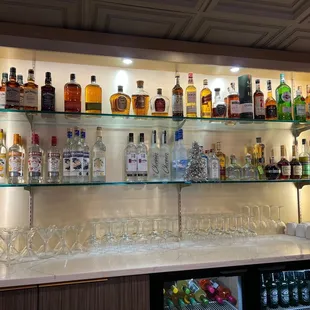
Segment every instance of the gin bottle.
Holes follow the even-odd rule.
[[[292,120],[292,115],[291,94],[291,88],[285,83],[285,79],[284,74],[280,74],[280,85],[277,87],[276,92],[276,99],[278,107],[278,119],[281,120]]]
[[[296,92],[296,96],[294,99],[294,119],[298,121],[305,122],[306,120],[306,103],[305,99],[302,95],[302,87],[300,86],[298,86],[298,88]]]
[[[89,177],[90,173],[89,172],[89,168],[90,152],[88,144],[85,142],[86,136],[86,130],[82,128],[81,131],[81,144],[82,144],[84,149],[83,154],[83,182],[89,183]]]
[[[241,167],[237,164],[237,160],[235,155],[233,153],[230,157],[231,163],[227,168],[226,170],[227,180],[236,181],[240,180],[241,178]]]
[[[308,152],[306,139],[302,139],[302,151],[299,155],[299,160],[302,166],[302,179],[309,179],[310,177],[310,155]]]
[[[134,135],[133,133],[129,133],[129,139],[128,144],[125,149],[125,181],[130,182],[134,182],[136,181],[137,173],[137,148],[135,144],[134,143]]]
[[[32,144],[29,149],[28,152],[28,179],[29,183],[33,184],[34,183],[42,183],[43,179],[42,172],[43,171],[42,166],[42,151],[39,145],[39,136],[34,133],[32,135]]]
[[[178,134],[179,144],[178,151],[176,154],[176,160],[177,164],[176,171],[176,180],[179,181],[184,181],[185,170],[186,170],[188,160],[187,151],[184,145],[183,140],[183,130],[181,129],[179,129]]]
[[[178,131],[176,131],[175,134],[175,138],[174,145],[172,151],[172,180],[176,180],[176,176],[177,162],[177,155],[179,146],[178,139],[179,141],[178,135]]]
[[[70,178],[70,182],[73,183],[83,183],[83,168],[84,152],[84,148],[81,141],[80,136],[80,130],[77,126],[74,131],[75,131],[75,135],[71,150],[71,155]]]
[[[171,177],[171,166],[170,149],[169,145],[167,143],[167,133],[165,129],[162,133],[161,139],[160,156],[160,177],[161,181],[170,181]]]
[[[149,161],[149,180],[152,181],[159,181],[160,179],[159,163],[160,151],[158,146],[157,145],[157,135],[156,130],[152,130],[151,145],[149,153],[150,160]]]
[[[97,126],[97,130],[96,135],[97,136],[96,141],[93,147],[92,148],[92,174],[91,178],[92,182],[105,182],[106,180],[106,147],[102,139],[102,128]]]
[[[215,151],[215,146],[213,143],[212,148],[210,151],[209,158],[209,180],[214,181],[220,180],[220,161],[218,157],[216,156]]]
[[[57,147],[57,138],[56,136],[52,136],[51,141],[51,146],[47,153],[47,182],[50,183],[59,183],[60,181],[60,164],[61,156],[60,151]]]
[[[70,170],[71,168],[72,147],[73,140],[72,137],[72,128],[68,128],[67,131],[67,140],[65,146],[63,150],[63,183],[68,183],[70,182],[71,174]]]
[[[246,163],[245,164],[242,168],[242,179],[245,180],[249,181],[253,181],[258,179],[258,175],[256,167],[253,165],[252,164],[252,156],[249,154],[247,154],[245,158]]]
[[[138,169],[137,174],[137,180],[140,181],[147,181],[148,173],[148,154],[147,147],[144,142],[144,133],[140,133],[140,141],[138,145],[137,146],[137,165]]]

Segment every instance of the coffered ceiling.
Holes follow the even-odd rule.
[[[109,33],[124,34],[189,41],[204,42],[227,45],[231,45],[305,52],[310,51],[310,0],[52,0],[0,0],[0,21],[64,28],[96,31]]]

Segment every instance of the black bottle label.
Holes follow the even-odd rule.
[[[41,110],[44,111],[55,111],[55,94],[51,92],[42,92],[41,99]]]
[[[266,109],[266,117],[267,119],[272,118],[277,118],[277,108],[274,104],[274,106],[267,106]]]

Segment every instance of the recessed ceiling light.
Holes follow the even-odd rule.
[[[238,67],[233,67],[229,70],[234,73],[239,72],[240,68]]]
[[[123,63],[127,65],[129,65],[133,63],[134,62],[130,59],[128,58],[124,58],[126,59],[123,59]]]

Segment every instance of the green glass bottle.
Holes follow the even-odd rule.
[[[277,309],[278,307],[279,302],[278,289],[274,276],[273,272],[271,275],[271,280],[268,284],[267,298],[268,306],[269,308],[273,309]]]
[[[287,308],[290,306],[289,291],[288,282],[286,278],[285,272],[282,273],[283,276],[279,283],[278,289],[279,291],[279,303],[282,308]]]
[[[306,279],[305,271],[303,271],[299,278],[298,284],[299,302],[300,304],[305,305],[310,305],[310,297],[308,283]]]
[[[288,284],[289,288],[289,292],[290,306],[294,307],[297,306],[298,306],[299,302],[298,289],[298,285],[295,276],[295,272],[292,272],[292,275],[289,280]]]
[[[280,85],[277,87],[276,92],[276,96],[278,115],[278,119],[281,120],[292,120],[292,114],[291,93],[291,88],[285,83],[285,79],[284,74],[280,73]]]
[[[306,103],[305,99],[302,95],[302,87],[300,86],[298,86],[298,88],[296,92],[296,96],[294,99],[294,119],[298,121],[305,122],[306,122]]]

